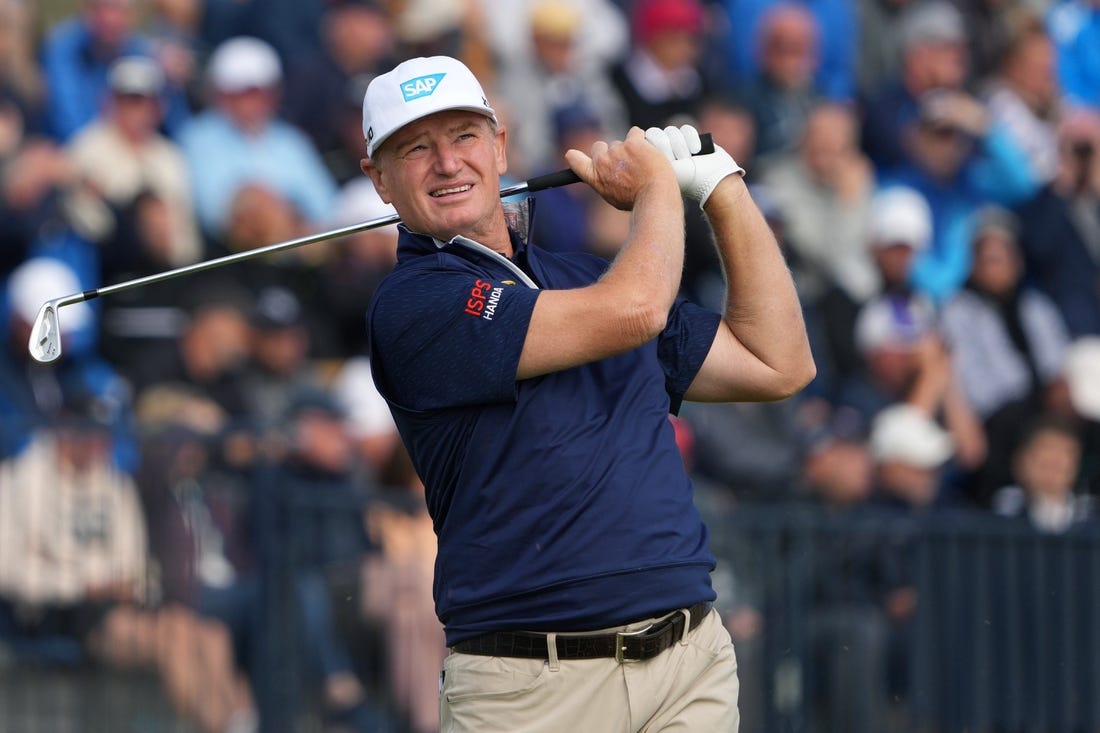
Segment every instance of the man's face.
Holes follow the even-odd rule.
[[[503,128],[494,130],[488,118],[477,113],[462,111],[444,111],[410,123],[386,140],[370,161],[363,161],[363,169],[372,179],[381,198],[394,206],[409,229],[446,241],[459,234],[488,244],[504,230],[503,213],[499,197],[500,177],[506,170],[506,134]]]

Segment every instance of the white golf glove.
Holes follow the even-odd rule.
[[[698,131],[691,124],[678,127],[670,126],[663,129],[653,127],[646,129],[645,138],[663,153],[672,163],[682,195],[697,201],[701,208],[720,181],[730,174],[744,174],[744,171],[722,147],[716,145],[713,153],[697,156],[702,147]]]

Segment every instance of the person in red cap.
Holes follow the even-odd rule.
[[[641,0],[635,7],[632,17],[633,50],[623,61],[612,69],[611,77],[629,123],[645,129],[652,126],[663,127],[679,116],[696,117],[702,101],[710,95],[714,86],[706,77],[701,68],[704,40],[703,35],[705,16],[702,4],[696,0]]]

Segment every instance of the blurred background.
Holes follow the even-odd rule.
[[[0,731],[330,732],[432,733],[437,730],[438,671],[446,650],[431,598],[435,543],[420,484],[371,379],[363,317],[375,287],[395,261],[395,226],[62,308],[63,358],[45,366],[27,356],[29,328],[44,300],[390,214],[362,173],[361,98],[369,80],[405,58],[442,53],[460,57],[479,75],[508,133],[509,183],[563,167],[563,152],[642,126],[694,123],[740,161],[797,281],[819,373],[803,394],[776,404],[687,405],[671,419],[720,563],[712,576],[739,658],[743,731],[1071,733],[1100,730],[1100,541],[1095,503],[1100,476],[1100,0],[220,0],[0,0]],[[614,258],[630,222],[579,185],[538,193],[523,232],[537,246]],[[688,205],[683,296],[718,309],[725,287],[705,217]]]

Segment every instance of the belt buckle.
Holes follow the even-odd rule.
[[[626,632],[617,632],[615,635],[615,658],[617,663],[621,664],[625,661],[637,661],[640,659],[626,658],[624,654],[626,637],[634,637],[643,635],[653,628],[653,624],[649,624],[643,628],[634,631]]]

